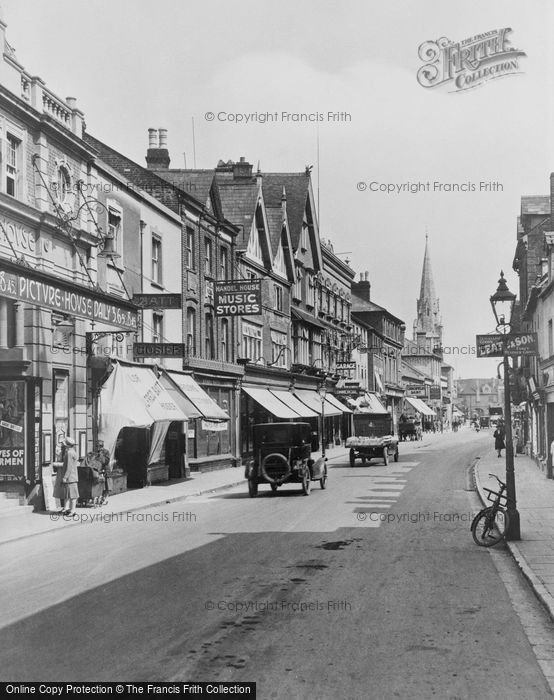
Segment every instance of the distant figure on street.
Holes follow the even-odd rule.
[[[503,424],[499,423],[493,435],[495,439],[495,448],[498,452],[499,459],[502,455],[501,453],[502,449],[505,449],[505,445],[504,438],[505,436]]]
[[[77,454],[74,448],[75,444],[74,440],[69,436],[64,439],[64,444],[66,448],[63,459],[63,474],[62,481],[64,485],[64,489],[65,497],[64,504],[65,510],[63,514],[73,516],[76,512],[76,505],[79,497],[78,482]]]

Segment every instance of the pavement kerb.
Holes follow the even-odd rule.
[[[554,621],[554,598],[536,575],[529,565],[516,542],[504,541],[507,547],[523,575],[528,581],[536,596],[548,613],[552,621]],[[487,503],[487,499],[484,493],[481,482],[478,468],[480,457],[476,457],[473,466],[473,472],[478,495],[484,507]]]

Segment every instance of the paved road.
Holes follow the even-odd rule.
[[[0,631],[0,665],[2,680],[207,680],[258,681],[258,698],[467,698],[471,697],[544,698],[551,697],[524,630],[489,551],[473,545],[468,524],[478,502],[466,488],[466,469],[490,436],[464,432],[401,445],[401,460],[386,467],[378,463],[350,468],[346,458],[333,461],[327,490],[315,486],[307,498],[296,487],[284,487],[275,495],[261,486],[259,498],[250,500],[242,487],[111,519],[109,510],[82,514],[104,518],[84,525],[0,546],[0,572],[3,627]]]

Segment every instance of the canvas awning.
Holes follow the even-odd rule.
[[[273,394],[301,417],[304,418],[313,418],[319,416],[289,391],[270,389],[271,393]]]
[[[163,369],[159,377],[159,381],[183,412],[187,415],[188,419],[192,419],[202,417],[201,413],[187,397],[174,381],[173,381]]]
[[[327,327],[312,315],[295,307],[291,307],[291,317],[292,319],[304,321],[306,323],[318,328],[324,329]]]
[[[268,389],[263,388],[245,387],[241,387],[245,393],[276,418],[283,420],[297,419],[301,417],[297,412],[284,403]]]
[[[363,396],[359,397],[355,400],[351,400],[353,404],[359,412],[381,414],[387,414],[388,412],[376,395],[372,393],[366,392]]]
[[[405,397],[405,399],[408,403],[412,405],[414,409],[423,415],[428,416],[436,416],[436,412],[431,409],[420,399],[412,397]]]
[[[103,440],[105,447],[113,457],[118,435],[123,427],[137,427],[148,428],[154,426],[148,463],[154,462],[159,455],[169,424],[174,421],[183,422],[188,420],[188,416],[164,387],[151,367],[137,364],[115,362],[113,364],[113,370],[100,391],[99,400],[99,439]]]
[[[322,403],[320,395],[316,391],[308,390],[295,390],[294,394],[296,395],[299,400],[320,416],[322,412]],[[342,415],[342,410],[340,410],[332,403],[326,397],[324,405],[324,415],[327,417]]]
[[[195,407],[202,417],[210,421],[226,421],[230,420],[230,416],[222,409],[218,405],[197,383],[190,374],[167,370],[167,374],[175,383],[185,396]]]
[[[343,413],[352,413],[352,410],[345,405],[334,396],[331,394],[326,394],[326,399],[331,403],[339,410]]]

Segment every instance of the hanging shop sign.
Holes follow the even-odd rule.
[[[261,280],[235,280],[231,281],[223,281],[215,282],[214,296],[215,316],[222,316],[227,317],[253,315],[258,315],[262,313],[261,285]]]
[[[441,388],[439,387],[431,386],[429,389],[429,399],[432,400],[440,400],[441,398]]]
[[[506,341],[506,352],[508,356],[529,356],[538,355],[538,333],[530,332],[528,333],[512,333],[507,336]],[[487,334],[485,335],[477,335],[476,340],[477,358],[503,357],[503,345],[504,337],[500,334]]]
[[[143,309],[182,309],[181,295],[177,293],[177,294],[170,293],[168,294],[135,294],[133,297],[133,303]]]
[[[133,343],[133,354],[135,358],[168,357],[185,357],[187,354],[186,345],[181,343]]]
[[[0,296],[22,301],[70,315],[85,318],[123,329],[137,330],[137,310],[134,304],[118,299],[106,294],[79,287],[51,275],[26,268],[11,262],[2,260],[0,264]]]

